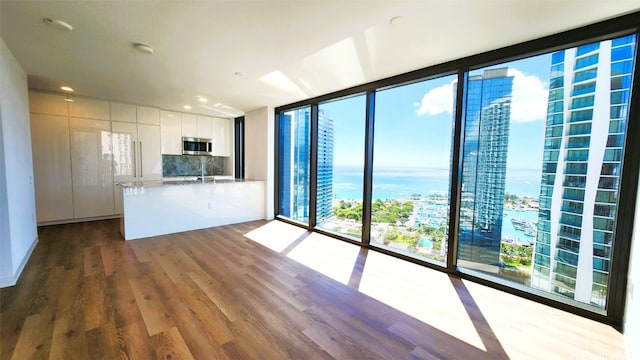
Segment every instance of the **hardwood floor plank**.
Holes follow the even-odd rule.
[[[102,253],[100,246],[94,246],[90,247],[84,247],[84,272],[85,276],[91,276],[100,274],[105,275],[103,264]]]
[[[180,249],[179,249],[165,251],[158,251],[153,254],[153,259],[156,260],[175,284],[183,280],[183,278],[188,276],[187,273],[200,270],[200,267],[188,256]]]
[[[105,279],[103,274],[89,276],[84,278],[84,285],[82,289],[82,292],[84,300],[84,308],[85,330],[89,330],[94,329],[102,325],[106,322],[107,314],[107,307],[105,303]]]
[[[21,360],[32,359],[44,359],[48,358],[51,345],[52,336],[53,332],[54,316],[53,312],[51,308],[44,308],[41,312],[28,316],[25,320],[21,330],[20,335],[12,354],[11,359]]]
[[[56,319],[54,324],[51,349],[49,356],[50,359],[88,359],[89,357],[87,341],[83,322],[79,321],[81,318],[65,315]]]
[[[154,349],[152,345],[145,326],[141,320],[140,322],[135,322],[117,329],[118,340],[120,352],[119,358],[130,360],[143,360],[155,358],[156,356]]]
[[[175,360],[181,360],[194,359],[194,358],[176,327],[171,328],[153,336],[151,340],[156,352],[158,359]]]
[[[129,282],[137,304],[149,335],[152,336],[175,326],[171,318],[155,288],[153,281],[145,278],[131,278]]]

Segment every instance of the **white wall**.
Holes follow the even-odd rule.
[[[268,221],[274,218],[274,110],[272,107],[265,107],[246,113],[245,117],[245,178],[265,181],[265,217]]]
[[[10,286],[15,284],[37,242],[37,231],[35,213],[35,193],[33,181],[33,170],[26,73],[0,37],[0,158],[0,198],[2,202],[0,216],[0,287]]]
[[[623,328],[627,344],[628,359],[640,359],[640,325],[640,194],[638,194],[635,213],[635,221],[630,252],[630,260],[628,276],[628,284],[624,324]]]

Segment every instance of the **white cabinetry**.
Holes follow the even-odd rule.
[[[74,215],[70,153],[68,118],[66,116],[50,115],[31,113],[31,134],[33,154],[36,201],[37,222],[46,222],[72,219]],[[66,105],[63,97],[59,100]],[[34,110],[42,110],[36,106]]]
[[[137,115],[136,105],[119,103],[111,102],[110,105],[111,113],[111,117],[110,119],[114,121],[127,122],[135,123]]]
[[[73,186],[73,206],[75,218],[83,218],[113,215],[114,211],[113,173],[112,164],[111,137],[110,121],[105,120],[97,120],[71,117],[70,121],[71,163]]]
[[[197,137],[199,138],[212,139],[212,122],[213,118],[208,116],[197,115]]]
[[[182,137],[197,137],[197,120],[196,115],[184,113],[182,113],[181,122],[182,120]]]
[[[142,106],[137,106],[137,123],[147,124],[154,125],[160,125],[160,120],[159,109],[155,108],[148,107]]]
[[[121,199],[114,181],[150,182],[162,180],[162,164],[160,136],[160,111],[156,108],[119,103],[87,98],[30,91],[29,98],[36,197],[37,223],[56,223],[79,219],[99,218],[121,214],[114,195]],[[178,135],[181,127],[178,121]]]
[[[68,116],[68,103],[65,96],[38,92],[29,92],[29,108],[31,113]]]
[[[158,181],[162,180],[162,164],[160,135],[160,126],[142,124],[138,123],[138,140],[140,156],[140,174],[139,181]]]
[[[117,182],[121,181],[132,182],[157,181],[162,180],[162,160],[160,150],[160,127],[155,125],[141,124],[120,122],[112,121],[112,136],[114,163],[114,180]]]
[[[231,120],[227,119],[217,118],[212,118],[212,133],[211,137],[213,144],[213,156],[225,156],[227,157],[231,156]]]
[[[170,155],[182,155],[182,145],[181,114],[178,112],[168,111],[160,111],[161,133],[161,154]]]
[[[72,102],[69,102],[69,116],[73,117],[93,119],[97,119],[110,120],[110,109],[109,102],[100,100],[91,99],[74,97]]]

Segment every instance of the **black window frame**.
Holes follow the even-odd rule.
[[[616,231],[609,277],[609,290],[606,309],[600,311],[552,296],[484,277],[471,271],[464,271],[456,266],[458,238],[462,158],[461,146],[464,142],[464,111],[468,75],[470,71],[497,64],[512,61],[627,35],[636,35],[636,60],[633,66],[633,78],[631,89],[636,92],[629,102],[627,133],[630,138],[635,134],[640,134],[640,121],[630,121],[640,118],[640,54],[638,50],[640,39],[640,11],[549,36],[443,63],[289,104],[274,109],[276,120],[282,112],[303,106],[317,107],[319,103],[359,93],[367,93],[367,100],[363,204],[363,222],[362,241],[357,242],[337,234],[324,232],[311,223],[304,225],[308,230],[315,231],[377,251],[442,271],[491,287],[601,322],[621,327],[624,316],[629,258],[633,227],[640,166],[640,147],[626,146],[622,163],[618,201],[618,214],[625,214],[614,219]],[[451,168],[449,230],[447,262],[446,267],[369,245],[370,228],[374,117],[376,91],[409,83],[445,76],[457,73],[458,85],[455,107],[454,133]],[[278,192],[279,164],[278,143],[279,133],[276,125],[275,138],[275,196],[274,203],[276,219],[301,226],[302,224],[278,215],[279,196]],[[316,149],[311,147],[311,158]],[[318,121],[312,117],[312,123]]]

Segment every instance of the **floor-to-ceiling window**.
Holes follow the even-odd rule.
[[[278,185],[279,216],[330,232],[339,237],[361,240],[364,246],[392,253],[407,259],[515,289],[522,294],[580,312],[606,316],[610,315],[611,294],[624,292],[623,276],[613,273],[615,265],[625,270],[623,249],[628,247],[628,236],[618,235],[619,228],[631,229],[619,215],[620,209],[635,202],[635,189],[632,185],[637,178],[638,149],[627,146],[631,112],[634,108],[632,93],[637,44],[636,34],[630,31],[612,38],[600,33],[593,42],[580,38],[580,31],[572,34],[571,46],[564,46],[557,36],[552,51],[543,51],[549,45],[541,41],[527,54],[511,53],[500,61],[503,52],[455,61],[447,65],[400,76],[331,95],[279,109]],[[630,148],[632,152],[632,164],[622,164]],[[612,311],[620,318],[622,306],[619,301]]]
[[[281,113],[279,119],[279,164],[280,168],[279,175],[279,214],[296,221],[307,222],[309,217],[310,181],[310,107],[306,106]]]
[[[446,257],[449,214],[449,190],[453,127],[454,87],[455,76],[446,76],[376,91],[371,224],[371,243],[389,250],[443,263]]]
[[[630,35],[477,70],[470,73],[467,87],[458,255],[458,266],[474,270],[521,285],[599,308],[605,308],[617,209],[620,171],[624,152],[632,70],[636,37]]]
[[[362,94],[351,97],[320,103],[318,107],[317,200],[316,222],[318,227],[327,230],[342,234],[360,241],[362,230],[365,134],[366,97]]]

